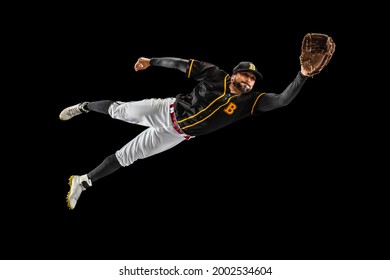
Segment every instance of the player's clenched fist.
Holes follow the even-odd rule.
[[[149,58],[141,57],[137,60],[137,61],[134,66],[135,71],[144,70],[150,66],[150,60]]]

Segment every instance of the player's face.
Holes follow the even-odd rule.
[[[254,85],[256,80],[256,76],[250,72],[237,72],[232,79],[232,83],[235,88],[242,94],[244,94],[251,91]]]

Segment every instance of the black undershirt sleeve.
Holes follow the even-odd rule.
[[[288,105],[297,95],[306,81],[308,77],[302,75],[300,70],[295,78],[287,87],[283,92],[279,94],[271,93],[265,93],[261,98],[256,106],[256,110],[263,112],[269,111]]]
[[[185,59],[178,58],[172,57],[163,57],[161,58],[151,58],[150,63],[151,66],[158,66],[168,68],[176,69],[185,73],[186,73],[187,70],[189,66],[189,60]]]

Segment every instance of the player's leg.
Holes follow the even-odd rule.
[[[105,114],[108,114],[108,109],[114,101],[108,100],[100,100],[102,101],[86,102],[82,102],[72,106],[70,106],[62,110],[59,116],[60,119],[64,121],[68,120],[78,115],[92,111]]]
[[[136,161],[140,159],[144,159],[165,151],[172,148],[180,143],[186,139],[177,133],[176,132],[172,133],[169,128],[168,130],[163,128],[158,129],[152,128],[147,128],[115,153],[117,158],[119,162],[123,167],[128,166],[132,164]]]
[[[109,107],[108,111],[110,115],[113,119],[118,119],[130,123],[148,127],[153,127],[157,129],[161,127],[167,127],[171,125],[171,120],[170,113],[169,109],[171,104],[174,102],[174,98],[150,98],[136,101],[124,102],[115,102]]]
[[[69,209],[74,209],[79,198],[81,194],[81,192],[92,186],[93,182],[112,173],[121,167],[122,167],[117,159],[115,154],[112,154],[104,159],[102,163],[95,168],[90,172],[86,174],[80,176],[76,175],[72,175],[69,179],[70,190],[67,195],[67,204]]]
[[[146,158],[170,149],[186,139],[175,131],[170,127],[167,129],[162,128],[158,129],[152,128],[147,128],[124,146],[114,154],[107,157],[98,166],[88,173],[80,176],[75,175],[71,176],[69,180],[70,190],[67,196],[67,204],[69,209],[74,209],[81,193],[91,187],[93,182],[114,172],[122,167],[129,166],[137,160]]]

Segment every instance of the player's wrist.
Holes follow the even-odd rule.
[[[305,77],[309,77],[309,76],[308,72],[302,69],[301,69],[299,73],[301,74],[301,76]]]

